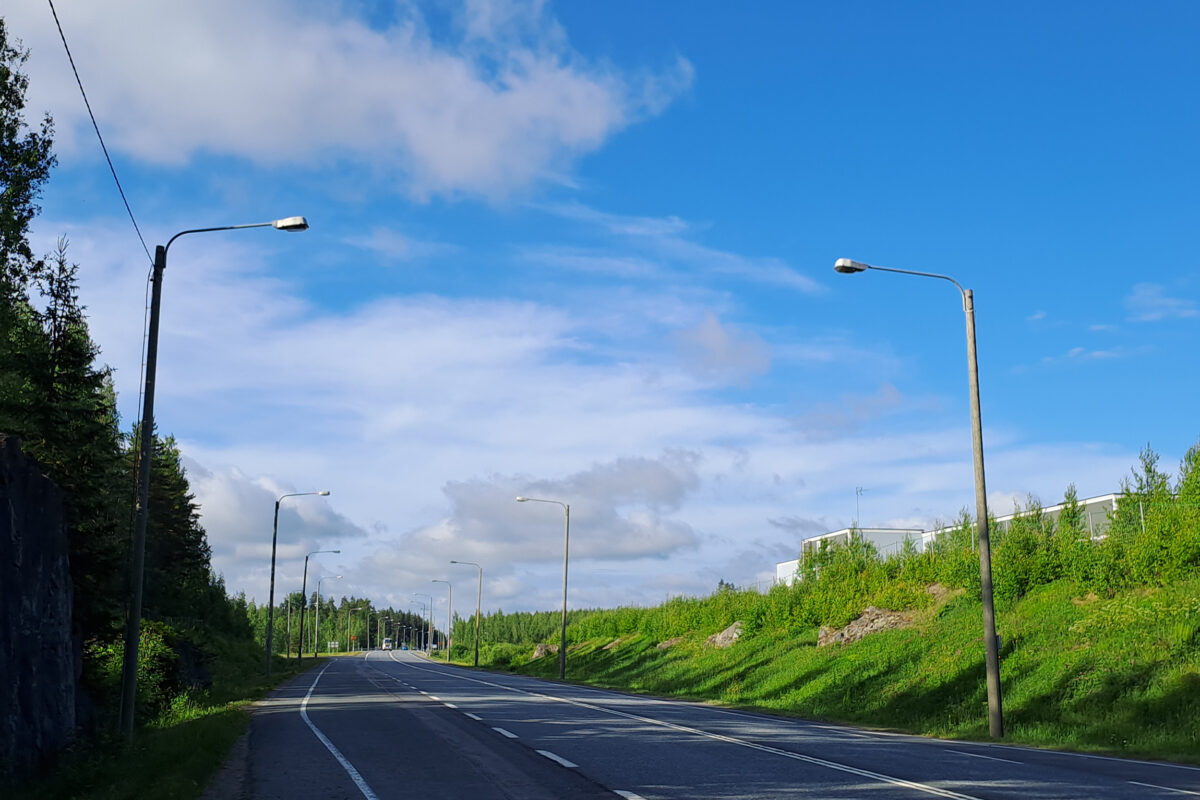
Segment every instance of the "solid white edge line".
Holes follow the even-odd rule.
[[[982,759],[1003,762],[1012,764],[1023,765],[1024,762],[972,753],[970,752],[948,749],[947,748],[946,752]]]
[[[1200,796],[1200,793],[1187,790],[1134,781],[1128,781],[1128,783],[1135,785],[1192,796]]]
[[[468,712],[464,712],[465,716],[477,721],[482,721],[482,718],[472,713]]]
[[[699,729],[607,708],[569,698],[544,694],[461,675],[462,679],[532,697],[570,704],[615,716],[621,717],[752,749],[856,775],[880,782],[954,800],[982,800],[974,796],[963,794],[931,785],[903,779],[818,758]],[[416,669],[423,669],[415,665],[406,665]]]
[[[536,752],[566,768],[577,768],[578,765],[549,751],[537,749]]]
[[[492,729],[497,732],[508,738],[516,739],[519,738],[517,735],[503,728],[499,727],[493,727]]]
[[[343,755],[327,736],[312,722],[307,713],[307,708],[310,698],[324,673],[334,662],[330,662],[318,673],[301,704],[300,711],[302,718],[315,735],[326,747],[344,769],[360,791],[367,800],[380,800],[356,769]]]

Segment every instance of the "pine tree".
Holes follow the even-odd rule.
[[[155,435],[153,443],[145,563],[143,613],[147,618],[183,620],[194,623],[204,622],[205,597],[209,586],[211,551],[182,463],[179,449],[173,437],[163,439]],[[126,453],[131,470],[138,449],[131,446]],[[130,441],[139,441],[139,428],[135,427]]]
[[[39,211],[36,201],[55,161],[52,151],[53,125],[51,117],[47,113],[38,130],[30,130],[24,120],[25,97],[29,80],[21,71],[29,53],[21,48],[19,41],[10,41],[4,19],[0,17],[0,293],[7,298],[14,291],[20,292],[28,281],[38,272],[41,263],[35,258],[28,242],[29,225]]]

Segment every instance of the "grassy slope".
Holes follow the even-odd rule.
[[[853,645],[816,648],[816,631],[761,630],[724,651],[704,647],[703,639],[713,631],[698,631],[671,648],[659,650],[650,638],[631,631],[609,650],[610,639],[587,641],[571,648],[568,665],[570,679],[615,688],[752,707],[780,713],[946,737],[987,738],[980,604],[960,597],[919,615],[916,627],[875,634]],[[1002,668],[1007,740],[1026,744],[1200,763],[1200,578],[1159,590],[1141,590],[1109,599],[1079,598],[1073,584],[1062,581],[1037,589],[999,614],[998,629],[1003,637]],[[512,665],[522,672],[555,677],[558,659],[548,656],[533,662],[522,659]]]

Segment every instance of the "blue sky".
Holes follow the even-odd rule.
[[[1200,10],[1193,4],[760,3],[736,11],[720,3],[311,2],[62,3],[58,12],[130,201],[151,248],[181,229],[307,215],[309,232],[244,231],[183,237],[173,245],[165,283],[158,425],[180,439],[218,567],[233,589],[265,600],[272,501],[282,492],[330,489],[331,497],[288,499],[280,525],[279,591],[296,589],[305,552],[338,548],[309,572],[346,576],[324,586],[398,606],[439,577],[470,585],[475,575],[449,559],[485,564],[484,607],[539,610],[557,605],[561,516],[553,506],[513,503],[519,493],[572,503],[572,606],[609,606],[768,581],[804,537],[850,524],[927,527],[973,505],[963,316],[957,292],[944,282],[880,273],[835,275],[836,257],[950,275],[975,291],[989,498],[997,515],[1029,496],[1054,504],[1072,481],[1083,496],[1113,492],[1148,442],[1172,470],[1197,436],[1195,354],[1200,332],[1200,265],[1195,244]],[[55,115],[59,160],[35,228],[41,250],[66,234],[103,359],[114,368],[124,418],[135,418],[146,259],[112,185],[45,4],[20,0],[5,9],[10,30],[32,49],[30,109]]]

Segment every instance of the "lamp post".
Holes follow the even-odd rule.
[[[520,496],[514,499],[518,502],[540,502],[560,505],[564,510],[565,518],[563,573],[563,590],[561,632],[561,637],[559,655],[559,680],[565,680],[567,639],[566,635],[567,627],[567,600],[570,510],[569,504],[559,501]]]
[[[146,348],[146,361],[143,392],[143,405],[140,432],[135,521],[131,551],[131,591],[129,611],[124,636],[121,701],[121,727],[126,739],[132,740],[135,718],[139,643],[143,595],[144,563],[154,426],[154,402],[162,285],[169,247],[179,237],[190,234],[269,226],[285,231],[302,231],[309,227],[304,217],[295,216],[269,222],[184,230],[172,236],[165,245],[157,246],[153,265],[151,303]]]
[[[343,576],[338,575],[336,576],[323,576],[318,579],[316,613],[314,627],[314,658],[318,655],[319,647],[319,616],[321,592],[320,586],[322,581],[326,579],[342,579]],[[334,626],[336,627],[336,618]]]
[[[273,621],[274,608],[273,600],[275,577],[277,534],[280,505],[285,497],[308,496],[327,496],[331,493],[327,489],[313,492],[289,493],[281,495],[275,502],[271,558],[268,621],[266,635],[266,676],[270,678],[272,669]],[[290,619],[290,604],[289,606],[289,621]],[[289,658],[290,656],[290,641],[289,643]]]
[[[431,582],[442,582],[447,584],[448,590],[447,627],[445,638],[446,654],[447,665],[450,663],[450,652],[452,627],[452,586],[450,580],[440,579],[432,579]]]
[[[305,640],[305,631],[304,620],[307,603],[306,584],[308,560],[312,555],[326,553],[336,553],[340,554],[340,549],[336,550],[316,551],[309,552],[305,557],[302,585],[302,603],[300,612],[299,631],[299,636],[298,661],[302,663],[303,657],[303,647]]]
[[[466,562],[451,560],[450,563],[455,564],[476,566],[478,570],[477,604],[475,618],[474,666],[479,667],[479,647],[480,625],[480,613],[481,599],[482,579],[483,571],[481,566],[474,562]]]
[[[433,599],[431,595],[427,594],[414,592],[413,595],[419,597],[428,598],[428,606],[424,606],[428,609],[427,618],[427,626],[425,638],[425,644],[424,651],[428,654],[430,645],[432,643],[433,625],[432,621],[433,613]]]
[[[989,531],[983,451],[973,293],[948,276],[932,273],[881,267],[842,258],[835,262],[834,270],[845,275],[872,270],[942,279],[954,284],[961,294],[966,321],[966,332],[970,398],[972,421],[972,437],[977,515],[976,520],[978,535],[984,633],[986,684],[988,700],[989,730],[993,738],[1003,738],[1003,721],[998,644],[995,627]]]

